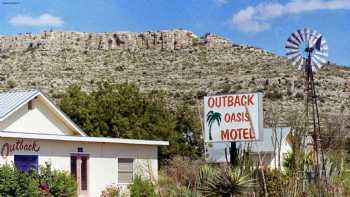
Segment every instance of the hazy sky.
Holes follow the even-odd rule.
[[[284,46],[286,40],[291,33],[299,28],[310,27],[322,33],[328,42],[330,61],[344,65],[350,65],[350,0],[267,0],[263,1],[249,0],[93,0],[0,0],[0,34],[11,35],[21,32],[36,32],[51,29],[70,31],[102,32],[113,31],[145,31],[175,28],[189,29],[199,36],[209,32],[226,37],[239,44],[247,44],[259,47],[280,55],[285,53]],[[17,1],[19,4],[10,4]]]

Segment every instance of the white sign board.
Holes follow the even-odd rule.
[[[262,101],[263,93],[250,93],[248,94],[222,95],[204,97],[204,115],[205,141],[208,142],[243,141],[252,141],[259,140],[263,131],[263,108]]]

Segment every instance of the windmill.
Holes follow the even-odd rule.
[[[312,30],[308,28],[303,28],[305,29],[300,29],[295,32],[291,34],[286,43],[286,55],[289,61],[299,70],[303,71],[305,78],[306,107],[305,109],[307,126],[308,126],[310,115],[312,116],[313,131],[308,134],[312,139],[315,156],[315,178],[319,177],[321,171],[320,167],[323,160],[323,153],[321,149],[320,136],[320,121],[318,105],[318,98],[316,94],[316,89],[314,80],[314,76],[318,70],[322,68],[327,62],[328,52],[328,47],[324,38],[318,31]],[[309,112],[309,106],[311,106],[312,112]],[[324,165],[322,165],[322,172],[324,172]]]

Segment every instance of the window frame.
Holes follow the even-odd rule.
[[[121,157],[117,157],[117,183],[121,185],[126,185],[131,184],[134,178],[135,168],[134,170],[135,164],[135,159],[137,158],[133,157],[123,156]],[[119,168],[119,159],[131,159],[132,161],[132,169],[131,171],[125,170],[120,171]],[[119,181],[120,175],[119,177],[120,173],[120,172],[129,173],[131,172],[132,174],[132,178],[130,182],[121,182]]]
[[[16,163],[15,157],[18,156],[33,156],[37,157],[37,163],[36,167],[38,168],[34,169],[35,172],[38,172],[40,167],[39,164],[40,166],[39,158],[40,160],[39,155],[40,154],[36,154],[22,153],[17,153],[19,154],[14,154],[13,157],[13,163],[16,168],[17,168]],[[20,170],[22,169],[17,169]]]

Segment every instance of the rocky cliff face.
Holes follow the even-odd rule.
[[[186,48],[196,44],[202,45],[211,48],[220,48],[229,47],[233,44],[226,39],[208,34],[202,38],[199,38],[189,31],[183,30],[162,30],[164,31],[152,32],[144,32],[140,33],[124,32],[96,33],[70,32],[45,32],[34,35],[27,33],[16,36],[6,36],[0,37],[0,43],[1,51],[8,51],[13,50],[15,51],[35,49],[48,50],[60,50],[70,48],[68,49],[83,50],[102,50],[125,49],[130,51],[148,49],[174,50]]]
[[[55,96],[71,84],[79,84],[89,91],[96,86],[96,82],[106,80],[116,83],[131,82],[138,84],[144,91],[161,90],[167,91],[173,100],[186,99],[194,105],[200,103],[195,99],[207,94],[218,94],[260,91],[265,93],[265,108],[277,107],[287,111],[293,108],[301,109],[303,105],[303,75],[289,64],[286,59],[254,47],[237,45],[224,38],[208,34],[202,37],[197,37],[188,31],[180,30],[165,30],[167,31],[136,33],[119,32],[111,33],[50,32],[46,32],[34,35],[27,34],[15,36],[5,36],[0,38],[0,90],[12,88],[38,88],[51,96]],[[327,66],[316,75],[316,81],[320,98],[320,104],[322,112],[339,112],[342,108],[350,106],[350,68],[335,66]]]

